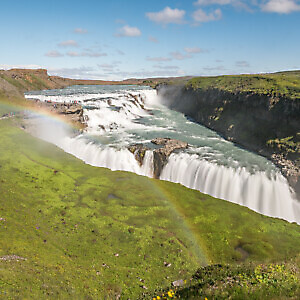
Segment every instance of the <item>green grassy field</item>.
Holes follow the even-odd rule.
[[[187,281],[183,287],[177,287],[171,286],[157,293],[153,299],[169,299],[173,298],[190,299],[257,299],[299,299],[300,294],[299,279],[299,263],[300,257],[290,260],[284,263],[276,264],[259,264],[257,265],[251,264],[240,266],[218,264],[204,267],[198,269],[191,279]]]
[[[292,72],[287,72],[267,74],[239,75],[231,75],[212,77],[197,77],[190,80],[185,85],[194,89],[201,89],[206,90],[212,88],[214,88],[231,92],[251,92],[261,94],[266,94],[272,97],[273,96],[284,95],[292,99],[300,99],[300,71],[290,71]]]
[[[116,299],[119,295],[123,299],[151,298],[157,295],[174,280],[187,280],[187,289],[193,291],[194,282],[188,281],[198,268],[218,263],[226,265],[244,270],[249,263],[253,264],[279,262],[292,259],[298,255],[300,247],[300,226],[285,221],[263,216],[243,207],[186,188],[180,185],[148,178],[125,172],[113,172],[107,169],[89,166],[54,146],[32,137],[20,128],[23,119],[17,117],[0,120],[0,299],[39,299],[44,298],[67,299]],[[0,104],[0,115],[14,110],[9,106]],[[282,295],[282,291],[272,290],[271,296]],[[209,289],[200,294],[211,296]],[[295,276],[295,285],[299,287],[299,278]],[[292,296],[297,295],[297,290],[293,289]],[[216,282],[219,275],[213,273]],[[261,287],[267,290],[269,285]],[[285,281],[290,284],[290,277]],[[287,273],[293,275],[292,270]]]

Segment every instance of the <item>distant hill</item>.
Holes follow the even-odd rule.
[[[46,69],[12,69],[10,70],[0,70],[0,94],[10,97],[23,97],[24,92],[32,90],[55,89],[63,88],[67,86],[74,85],[145,85],[154,86],[160,83],[177,82],[186,82],[193,77],[185,77],[155,78],[137,79],[133,78],[120,81],[116,81],[73,79],[56,76],[49,76]]]

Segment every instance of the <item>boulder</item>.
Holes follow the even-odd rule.
[[[154,178],[159,178],[162,170],[167,163],[168,159],[172,152],[176,150],[180,150],[188,148],[188,143],[179,140],[167,138],[156,138],[150,141],[156,145],[161,146],[158,148],[153,150],[153,174]],[[130,146],[129,145],[128,150],[134,154],[135,158],[139,163],[140,167],[143,163],[144,158],[146,150],[150,150],[150,148],[142,144],[134,144]]]
[[[172,152],[179,149],[185,149],[188,147],[188,143],[179,140],[167,138],[157,138],[150,141],[154,144],[163,146],[159,148],[154,150],[153,153],[154,177],[158,179],[160,175],[162,170],[167,163],[168,159]]]
[[[145,154],[146,151],[150,149],[142,144],[135,144],[130,146],[129,145],[128,150],[132,153],[133,153],[135,158],[138,162],[140,166],[142,166]]]

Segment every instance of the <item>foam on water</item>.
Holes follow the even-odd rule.
[[[269,216],[282,218],[291,221],[300,221],[300,205],[294,198],[286,179],[279,173],[275,173],[272,177],[267,176],[266,172],[261,171],[251,174],[244,168],[234,168],[221,166],[201,159],[196,155],[189,155],[185,153],[171,155],[168,163],[163,170],[160,179],[180,183],[190,188],[195,189],[207,194],[242,205],[261,213]]]
[[[67,89],[27,93],[25,97],[42,101],[72,102],[77,101],[83,105],[88,127],[83,134],[73,137],[63,128],[57,126],[44,119],[39,119],[39,131],[34,134],[56,145],[65,151],[94,166],[132,172],[142,175],[152,177],[153,173],[153,154],[151,150],[146,151],[143,164],[139,165],[134,156],[127,148],[132,143],[146,143],[150,145],[151,139],[158,137],[169,137],[185,141],[190,145],[189,149],[171,155],[168,162],[162,171],[160,179],[180,183],[190,188],[195,189],[213,196],[246,206],[265,215],[282,218],[300,223],[300,206],[286,180],[272,163],[264,158],[239,148],[222,138],[214,132],[198,124],[193,123],[180,113],[172,111],[161,105],[160,100],[155,91],[148,88],[135,87],[105,86],[82,87],[76,86]]]

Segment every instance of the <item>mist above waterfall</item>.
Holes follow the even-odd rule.
[[[293,194],[286,180],[272,163],[264,158],[239,148],[222,138],[214,132],[198,124],[191,122],[182,113],[174,112],[161,104],[168,100],[157,97],[156,91],[145,87],[119,86],[75,86],[68,89],[28,93],[25,97],[42,100],[66,102],[77,101],[84,107],[84,114],[88,125],[86,131],[82,133],[77,132],[65,125],[45,118],[35,118],[30,122],[36,122],[34,135],[54,144],[87,163],[94,166],[133,172],[141,175],[153,177],[153,156],[151,140],[158,137],[167,137],[181,140],[189,144],[188,149],[172,154],[169,159],[161,174],[160,179],[176,182],[216,197],[243,205],[266,215],[283,218],[289,221],[296,221],[300,224],[300,207]],[[132,153],[128,150],[128,146],[137,143],[146,144],[151,149],[146,152],[141,166]]]

